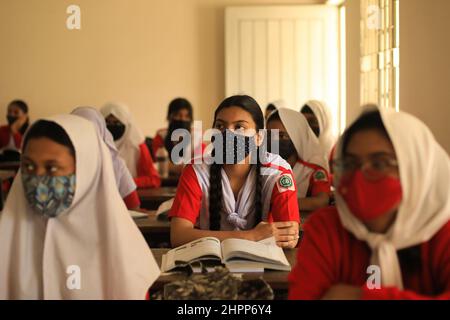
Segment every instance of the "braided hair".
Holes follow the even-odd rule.
[[[221,213],[223,206],[223,196],[221,170],[223,166],[223,164],[212,163],[210,167],[209,207],[209,212],[210,216],[209,220],[210,224],[210,230],[220,230],[220,225]],[[233,107],[238,107],[249,113],[256,125],[256,131],[264,129],[264,117],[259,105],[252,97],[245,95],[237,95],[226,98],[215,110],[213,128],[219,112],[226,108]],[[261,165],[259,154],[259,150],[256,151],[256,164],[252,165],[256,167],[256,184],[254,200],[254,206],[256,214],[256,225],[262,220],[262,188]]]

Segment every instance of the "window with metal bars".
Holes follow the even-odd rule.
[[[399,4],[400,0],[361,0],[361,104],[376,103],[382,107],[399,109]]]

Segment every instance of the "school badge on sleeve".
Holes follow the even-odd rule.
[[[324,181],[324,182],[328,181],[328,177],[325,171],[323,170],[317,170],[314,174],[313,179],[314,177],[314,181]]]
[[[289,190],[294,191],[295,191],[295,188],[293,179],[291,175],[292,174],[282,174],[279,178],[278,183],[277,181],[277,186],[279,193],[281,193]]]

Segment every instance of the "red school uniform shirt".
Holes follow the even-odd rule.
[[[144,142],[139,147],[140,151],[140,155],[139,160],[137,166],[137,177],[134,178],[136,184],[138,188],[155,188],[161,186],[161,180],[157,171],[155,167],[151,156],[147,146]]]
[[[168,217],[177,217],[186,219],[198,226],[202,207],[206,205],[202,201],[204,197],[197,175],[194,169],[193,165],[187,165],[182,174],[179,182],[176,195],[170,212]],[[293,221],[300,222],[300,217],[296,193],[295,184],[292,178],[292,171],[283,169],[283,171],[280,170],[275,184],[271,190],[271,195],[263,195],[263,199],[268,197],[270,200],[270,207],[267,220],[270,222],[287,221]],[[287,186],[284,181],[289,178],[292,179],[292,186]],[[271,165],[265,165],[268,167]]]
[[[325,193],[329,194],[331,190],[331,181],[329,173],[325,169],[320,166],[301,160],[299,160],[298,163],[311,169],[312,172],[309,178],[309,185],[307,193],[307,197],[314,197],[321,193]]]
[[[3,148],[9,145],[11,137],[11,134],[10,127],[7,125],[0,127],[0,148]],[[22,135],[19,131],[17,133],[13,135],[13,139],[16,149],[20,149],[22,141]]]
[[[367,289],[366,282],[369,275],[365,272],[370,264],[371,251],[366,243],[357,239],[343,227],[336,208],[328,207],[318,211],[305,223],[303,239],[298,250],[297,263],[289,276],[289,299],[321,299],[332,285],[344,284],[362,287],[362,299],[450,299],[450,221],[430,240],[419,245],[420,254],[419,258],[420,264],[412,266],[399,259],[403,277],[404,291],[394,287],[383,287],[379,289]]]

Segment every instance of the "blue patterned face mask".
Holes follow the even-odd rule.
[[[75,191],[75,174],[67,176],[42,176],[23,174],[22,179],[26,198],[30,206],[37,212],[48,217],[56,217],[69,207],[72,203]]]

